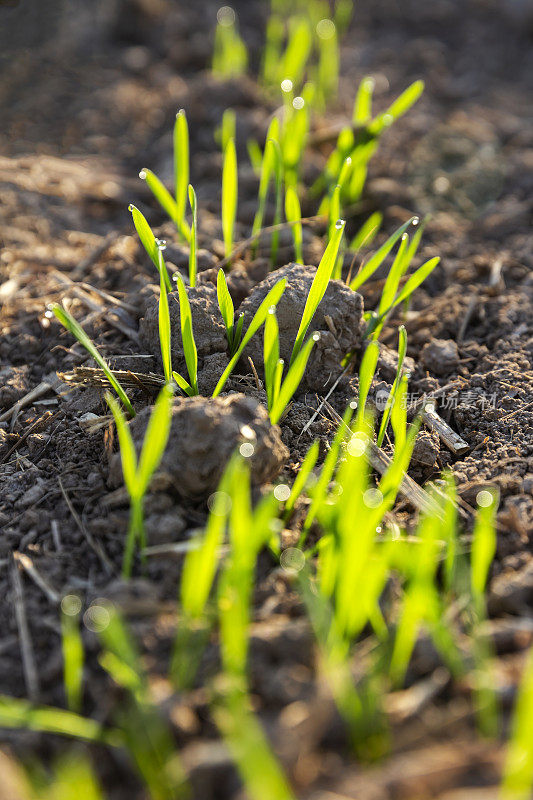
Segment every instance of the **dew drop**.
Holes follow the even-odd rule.
[[[342,228],[345,224],[345,220],[341,219],[338,219],[335,224],[335,228],[338,230]]]
[[[293,107],[297,110],[301,110],[304,106],[305,105],[305,101],[303,97],[299,96],[298,96],[294,98],[292,103]]]
[[[363,501],[366,506],[370,508],[376,508],[380,506],[383,501],[383,495],[379,489],[375,488],[370,488],[364,492],[363,497]]]
[[[268,314],[274,315],[276,312],[276,307],[275,305],[271,305],[268,310]]]
[[[317,34],[320,38],[324,40],[332,38],[335,35],[336,29],[335,23],[330,19],[324,18],[319,21],[316,26],[316,30]]]
[[[108,609],[101,605],[92,605],[85,613],[83,616],[83,621],[85,625],[90,631],[98,633],[103,631],[108,627],[110,620],[110,615]]]
[[[356,400],[352,400],[349,405],[352,410],[356,410],[358,407],[358,403]]]
[[[220,491],[216,491],[210,495],[207,501],[207,505],[211,513],[216,516],[223,516],[230,511],[232,504],[231,497],[226,492]]]
[[[275,498],[279,501],[284,502],[289,499],[290,493],[290,487],[286,484],[280,484],[275,487],[273,494]]]
[[[420,221],[419,217],[415,216],[412,220],[411,224],[416,227],[419,223]]]
[[[217,20],[219,24],[225,27],[229,27],[233,25],[236,19],[236,15],[234,9],[230,6],[225,5],[219,8],[217,12]]]
[[[367,445],[367,437],[363,434],[358,433],[352,436],[347,445],[346,448],[349,454],[354,457],[361,457],[365,453]]]
[[[287,548],[281,553],[280,560],[280,564],[284,571],[291,573],[296,573],[302,570],[305,565],[305,556],[303,552],[300,548]]]
[[[61,605],[61,609],[64,614],[68,616],[76,616],[80,613],[82,605],[80,597],[78,595],[70,594],[62,598]]]
[[[312,339],[316,342],[320,340],[321,336],[320,332],[316,332],[314,333],[313,334]]]
[[[408,234],[407,233],[403,233],[401,239],[403,240],[401,241],[405,241],[408,237]]]
[[[291,92],[293,88],[293,84],[291,80],[289,79],[284,79],[281,83],[281,90],[286,93],[287,93]]]
[[[52,310],[48,309],[47,309],[44,314],[45,318],[49,319],[53,317],[53,313]]]
[[[249,458],[254,455],[255,450],[254,445],[249,442],[246,442],[240,445],[239,450],[240,454],[245,458]]]
[[[129,204],[128,207],[128,209],[131,213],[135,208],[133,204]]]
[[[390,114],[385,114],[383,117],[383,125],[387,127],[388,127],[393,124],[394,118],[391,114]]]
[[[485,490],[482,490],[477,493],[476,498],[476,502],[478,506],[483,507],[489,507],[493,504],[494,500],[493,494],[489,491]]]
[[[144,168],[140,170],[139,174],[139,178],[143,180],[146,180],[147,176],[147,173],[145,169]]]

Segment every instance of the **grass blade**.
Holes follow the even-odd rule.
[[[371,120],[372,99],[375,83],[373,78],[369,77],[365,77],[360,83],[356,96],[352,118],[354,125],[359,126],[365,125]]]
[[[270,417],[272,424],[277,424],[281,418],[289,402],[296,391],[301,381],[311,354],[311,350],[320,337],[320,333],[314,333],[307,341],[299,351],[296,357],[289,367],[288,373],[279,390],[278,395],[270,412]]]
[[[234,306],[227,284],[224,271],[220,268],[217,275],[217,294],[219,309],[225,325],[228,344],[231,353],[233,351],[234,339]]]
[[[378,342],[370,342],[366,349],[362,359],[359,374],[359,392],[357,404],[357,410],[356,425],[358,429],[362,426],[365,415],[366,401],[375,373],[380,352],[380,348]]]
[[[282,296],[286,283],[286,279],[280,279],[269,292],[258,308],[252,320],[235,353],[218,382],[211,397],[217,397],[222,390],[226,382],[239,360],[246,346],[252,337],[259,329],[266,319],[268,313],[271,306],[276,306]]]
[[[161,245],[155,237],[145,217],[135,206],[130,204],[129,209],[132,214],[134,225],[141,241],[146,251],[156,267],[159,271],[161,249]],[[164,272],[164,276],[168,291],[172,291],[172,286],[165,266]]]
[[[113,374],[106,362],[81,326],[67,311],[57,304],[54,304],[52,308],[53,312],[62,325],[71,333],[73,334],[79,343],[83,346],[104,372],[108,381],[113,388],[131,417],[135,417],[135,412],[125,391]]]
[[[408,221],[398,228],[361,268],[350,283],[350,289],[356,290],[368,280],[368,279],[379,267],[395,244],[398,240],[417,217],[413,217]]]
[[[172,375],[171,340],[171,328],[167,289],[165,279],[166,269],[160,249],[159,252],[160,293],[158,313],[158,319],[160,346],[165,379],[168,383],[171,379]]]
[[[269,308],[264,327],[264,360],[265,381],[269,411],[271,411],[276,399],[276,376],[279,358],[279,328],[276,315],[276,308],[273,306]]]
[[[184,282],[179,274],[177,277],[177,285],[179,297],[180,311],[180,319],[181,333],[184,353],[191,387],[194,389],[194,393],[198,395],[197,376],[197,369],[198,365],[197,350],[192,325],[192,316],[191,309]]]
[[[225,250],[225,257],[228,259],[232,252],[233,246],[234,228],[237,209],[238,184],[237,161],[235,143],[234,139],[229,139],[224,154],[222,182],[222,221],[223,235]]]
[[[302,344],[315,313],[326,291],[334,269],[346,221],[339,220],[335,227],[334,233],[329,242],[317,270],[307,298],[302,317],[292,352],[289,366],[291,366],[300,351]]]
[[[189,185],[188,190],[189,203],[192,211],[192,224],[190,234],[189,268],[189,283],[191,287],[195,287],[197,274],[197,229],[198,225],[197,218],[197,200],[195,191],[191,184]]]
[[[295,257],[295,263],[304,264],[303,255],[303,237],[301,219],[301,207],[296,189],[292,186],[288,186],[286,190],[285,203],[285,215],[288,222],[292,223],[292,230],[294,243]]]
[[[377,211],[370,216],[361,227],[350,243],[349,250],[358,251],[361,247],[370,245],[373,240],[379,231],[383,220],[383,216],[381,212]]]
[[[139,173],[139,177],[145,181],[152,192],[154,196],[161,206],[166,212],[172,221],[177,225],[179,217],[179,210],[175,200],[158,177],[152,171],[147,168],[143,168]]]
[[[396,397],[402,374],[402,368],[404,359],[406,354],[407,344],[407,335],[405,327],[402,325],[399,329],[398,362],[396,374],[394,382],[384,410],[377,439],[377,445],[381,447],[389,421],[392,405],[396,402]]]
[[[156,401],[147,426],[139,459],[136,480],[138,496],[142,497],[148,488],[152,476],[160,462],[167,444],[170,430],[173,396],[172,385],[168,384],[161,389]]]
[[[47,706],[35,707],[25,700],[0,695],[0,727],[15,729],[21,728],[46,733],[52,733],[93,742],[102,742],[112,746],[120,746],[122,742],[122,734],[116,730],[104,729],[99,722],[62,709]]]
[[[76,595],[66,595],[61,602],[61,622],[64,683],[68,709],[79,714],[82,702],[82,687],[84,656],[84,650],[79,628],[81,607],[81,599]]]
[[[191,233],[185,220],[185,214],[187,202],[187,196],[189,181],[189,133],[186,115],[184,109],[180,109],[177,114],[173,134],[174,156],[174,173],[176,208],[176,223],[178,231],[183,238],[188,241]]]

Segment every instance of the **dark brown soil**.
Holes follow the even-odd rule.
[[[240,159],[246,164],[245,139],[264,136],[273,107],[250,79],[218,84],[207,71],[217,3],[131,0],[85,4],[30,0],[0,6],[0,51],[2,79],[0,342],[0,692],[64,706],[58,601],[67,592],[81,593],[85,608],[95,597],[110,597],[124,610],[141,639],[155,677],[165,669],[173,633],[172,604],[178,586],[180,562],[164,552],[127,586],[118,580],[128,513],[127,498],[112,476],[116,449],[111,426],[94,423],[107,410],[100,389],[70,389],[55,376],[87,362],[85,354],[45,311],[49,302],[62,298],[117,369],[159,372],[153,313],[156,273],[133,234],[127,203],[139,205],[168,240],[168,262],[184,269],[187,259],[136,173],[145,165],[167,179],[172,170],[171,129],[176,108],[186,107],[191,133],[192,180],[200,202],[201,253],[196,326],[205,317],[207,337],[199,336],[202,391],[210,392],[227,359],[223,328],[212,308],[214,269],[223,254],[219,217],[221,156],[213,135],[226,107],[236,108]],[[427,81],[423,99],[388,132],[372,165],[362,212],[347,224],[354,229],[371,210],[382,210],[387,232],[414,213],[431,215],[420,257],[442,256],[441,264],[415,296],[407,316],[412,400],[441,388],[439,412],[470,446],[459,458],[425,432],[411,472],[422,483],[452,468],[467,529],[478,490],[490,485],[499,487],[498,547],[489,602],[492,617],[486,628],[496,645],[498,689],[507,708],[516,684],[524,650],[533,640],[533,271],[531,220],[533,189],[533,126],[530,112],[533,83],[533,14],[527,3],[502,0],[360,1],[343,46],[341,98],[317,127],[325,128],[350,116],[355,84],[365,73],[374,75],[379,108],[417,77]],[[407,690],[389,698],[394,735],[391,757],[366,770],[348,757],[346,735],[323,688],[316,681],[312,635],[291,581],[266,557],[261,561],[252,639],[252,669],[255,703],[300,797],[313,800],[341,797],[371,800],[493,798],[498,778],[502,746],[476,739],[466,687],[442,681],[438,657],[421,641],[410,682],[434,681],[425,702],[418,706]],[[167,708],[199,799],[241,797],[235,772],[207,720],[203,696],[175,697]],[[317,380],[302,388],[280,429],[289,453],[283,475],[291,481],[312,439],[319,438],[324,455],[336,422],[323,410],[313,419],[331,377],[326,356],[359,343],[359,329],[346,331],[339,303],[333,301],[340,326],[337,334],[320,324],[327,347],[317,351]],[[162,482],[146,500],[146,520],[150,545],[186,540],[206,519],[202,497],[187,498]],[[107,718],[117,700],[96,662],[97,638],[87,629],[86,713]],[[237,263],[228,280],[236,303],[253,308],[255,288],[267,275],[268,265],[262,253],[256,261]],[[112,799],[144,796],[124,764],[101,752],[101,772]],[[0,739],[20,756],[47,756],[65,746],[57,739],[5,732]],[[29,682],[23,663],[13,574],[19,568],[36,679]],[[236,3],[245,39],[258,53],[267,2]],[[245,363],[225,388],[254,396],[245,413],[248,425],[266,426],[255,404],[264,399]],[[238,237],[248,236],[255,207],[256,182],[250,169],[242,167]],[[357,391],[357,380],[350,373],[339,381],[328,402],[340,414]],[[383,353],[373,396],[390,387],[394,373],[394,353]],[[319,230],[305,232],[306,261],[316,265],[321,252]],[[275,432],[275,440],[261,478],[273,478],[284,449]],[[383,275],[361,289],[366,310],[377,301]],[[399,318],[391,320],[382,339],[394,352]],[[293,260],[289,240],[281,239],[278,267]],[[414,510],[402,503],[396,510],[400,522],[411,525]],[[312,177],[324,154],[312,153],[306,166]],[[40,389],[26,406],[15,405],[33,389]],[[284,544],[294,544],[294,532],[284,531]],[[137,407],[151,402],[139,389]]]

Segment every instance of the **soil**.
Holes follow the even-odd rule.
[[[259,446],[257,481],[292,480],[309,445],[318,437],[323,458],[337,425],[319,403],[327,390],[331,407],[340,414],[357,392],[357,378],[337,373],[335,354],[360,346],[360,301],[337,284],[331,286],[331,307],[316,324],[323,333],[310,384],[302,386],[279,430],[267,426],[263,395],[245,359],[225,388],[232,393],[219,401],[222,411],[205,438],[205,400],[177,401],[175,441],[167,455],[171,483],[156,483],[145,504],[149,544],[164,547],[127,586],[118,579],[129,508],[117,474],[116,449],[100,388],[73,388],[56,376],[88,363],[85,353],[47,312],[48,303],[61,299],[117,369],[158,374],[155,270],[133,234],[128,202],[136,203],[168,242],[168,263],[184,271],[188,258],[136,173],[146,164],[165,180],[172,174],[171,126],[177,108],[186,107],[191,134],[191,176],[200,206],[200,280],[193,299],[193,321],[198,330],[201,391],[209,393],[228,360],[224,332],[215,301],[216,265],[224,255],[219,217],[221,157],[213,134],[227,106],[236,110],[240,162],[247,164],[245,141],[264,136],[274,105],[249,78],[218,83],[208,71],[217,4],[205,0],[193,4],[156,0],[118,0],[91,4],[38,0],[0,5],[0,44],[2,79],[0,327],[0,692],[64,706],[58,600],[70,591],[82,595],[84,609],[97,597],[109,597],[122,608],[143,645],[154,682],[164,673],[173,633],[172,610],[182,564],[163,545],[186,540],[206,520],[206,500],[244,425],[254,429]],[[450,467],[457,483],[465,531],[469,530],[477,492],[491,485],[499,488],[498,545],[490,590],[486,635],[495,642],[497,691],[508,711],[527,646],[533,641],[533,243],[530,231],[533,193],[532,52],[533,15],[527,3],[500,0],[360,1],[343,45],[340,98],[316,127],[318,132],[349,118],[355,83],[366,73],[374,76],[379,109],[417,77],[427,82],[422,100],[387,133],[372,164],[362,207],[347,222],[351,233],[373,209],[384,212],[386,232],[415,214],[430,214],[420,258],[441,255],[441,264],[415,296],[406,317],[389,320],[372,397],[391,388],[399,322],[406,323],[412,401],[440,389],[438,412],[469,445],[466,453],[457,457],[426,430],[416,451],[411,474],[421,484]],[[392,753],[380,764],[365,768],[350,757],[345,732],[318,677],[312,635],[290,577],[265,556],[259,566],[251,656],[254,704],[301,799],[360,798],[367,800],[493,798],[498,780],[503,745],[475,737],[468,687],[448,681],[428,641],[419,641],[408,688],[387,698],[393,732]],[[243,796],[230,759],[213,732],[201,692],[167,699],[165,707],[191,774],[195,796],[205,800]],[[271,280],[266,249],[254,260],[238,260],[227,279],[236,305],[252,310]],[[88,628],[85,712],[107,719],[118,698],[96,662],[97,638]],[[126,764],[107,752],[99,752],[98,767],[110,798],[144,796]],[[3,732],[1,741],[23,759],[60,752],[65,742],[25,732]],[[236,3],[242,31],[256,62],[268,3]],[[236,240],[249,235],[257,186],[251,168],[242,167]],[[321,254],[321,229],[305,230],[305,260],[315,267]],[[365,310],[375,305],[384,277],[381,273],[361,289]],[[328,152],[310,151],[303,171],[310,183]],[[21,652],[20,614],[25,615],[33,674]],[[277,266],[283,269],[293,258],[289,238],[281,237]],[[416,512],[402,501],[392,516],[409,527]],[[151,403],[154,391],[138,388],[132,397],[138,409]],[[178,366],[183,358],[178,337],[171,343]],[[283,531],[284,546],[295,545],[294,530]],[[304,285],[313,270],[291,270]],[[298,323],[288,308],[287,327]]]

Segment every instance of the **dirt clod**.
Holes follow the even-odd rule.
[[[259,485],[268,482],[276,477],[288,456],[288,451],[280,439],[279,427],[270,425],[266,409],[253,398],[239,394],[216,398],[177,398],[174,403],[169,441],[158,471],[161,475],[161,483],[166,482],[180,497],[195,500],[205,499],[216,490],[228,461],[237,447],[244,443],[253,444],[254,454],[249,458],[252,482]],[[140,447],[145,434],[151,409],[146,407],[129,423],[136,446]],[[109,482],[112,486],[120,485],[122,478],[120,455],[116,453],[111,462]]]
[[[218,308],[215,288],[208,284],[189,289],[188,293],[191,309],[193,330],[198,354],[199,369],[202,369],[205,358],[216,353],[225,353],[227,348],[225,328]],[[159,297],[154,295],[151,301],[147,302],[145,315],[140,321],[139,333],[142,345],[161,362],[160,353],[158,312],[159,304]],[[175,370],[187,376],[185,359],[180,329],[180,314],[178,292],[173,292],[168,294],[171,331],[172,366]]]
[[[320,332],[320,339],[315,345],[301,386],[313,391],[321,391],[335,380],[342,370],[341,362],[345,355],[360,348],[363,336],[363,301],[359,294],[352,291],[341,281],[332,280],[311,322],[309,334],[313,331]],[[316,272],[316,268],[292,263],[273,272],[252,290],[239,309],[245,316],[244,326],[245,330],[259,306],[277,281],[287,278],[286,288],[277,306],[277,316],[280,333],[280,356],[288,364],[301,320],[304,306]],[[258,372],[263,370],[263,339],[261,335],[252,339],[244,354],[251,357]]]

